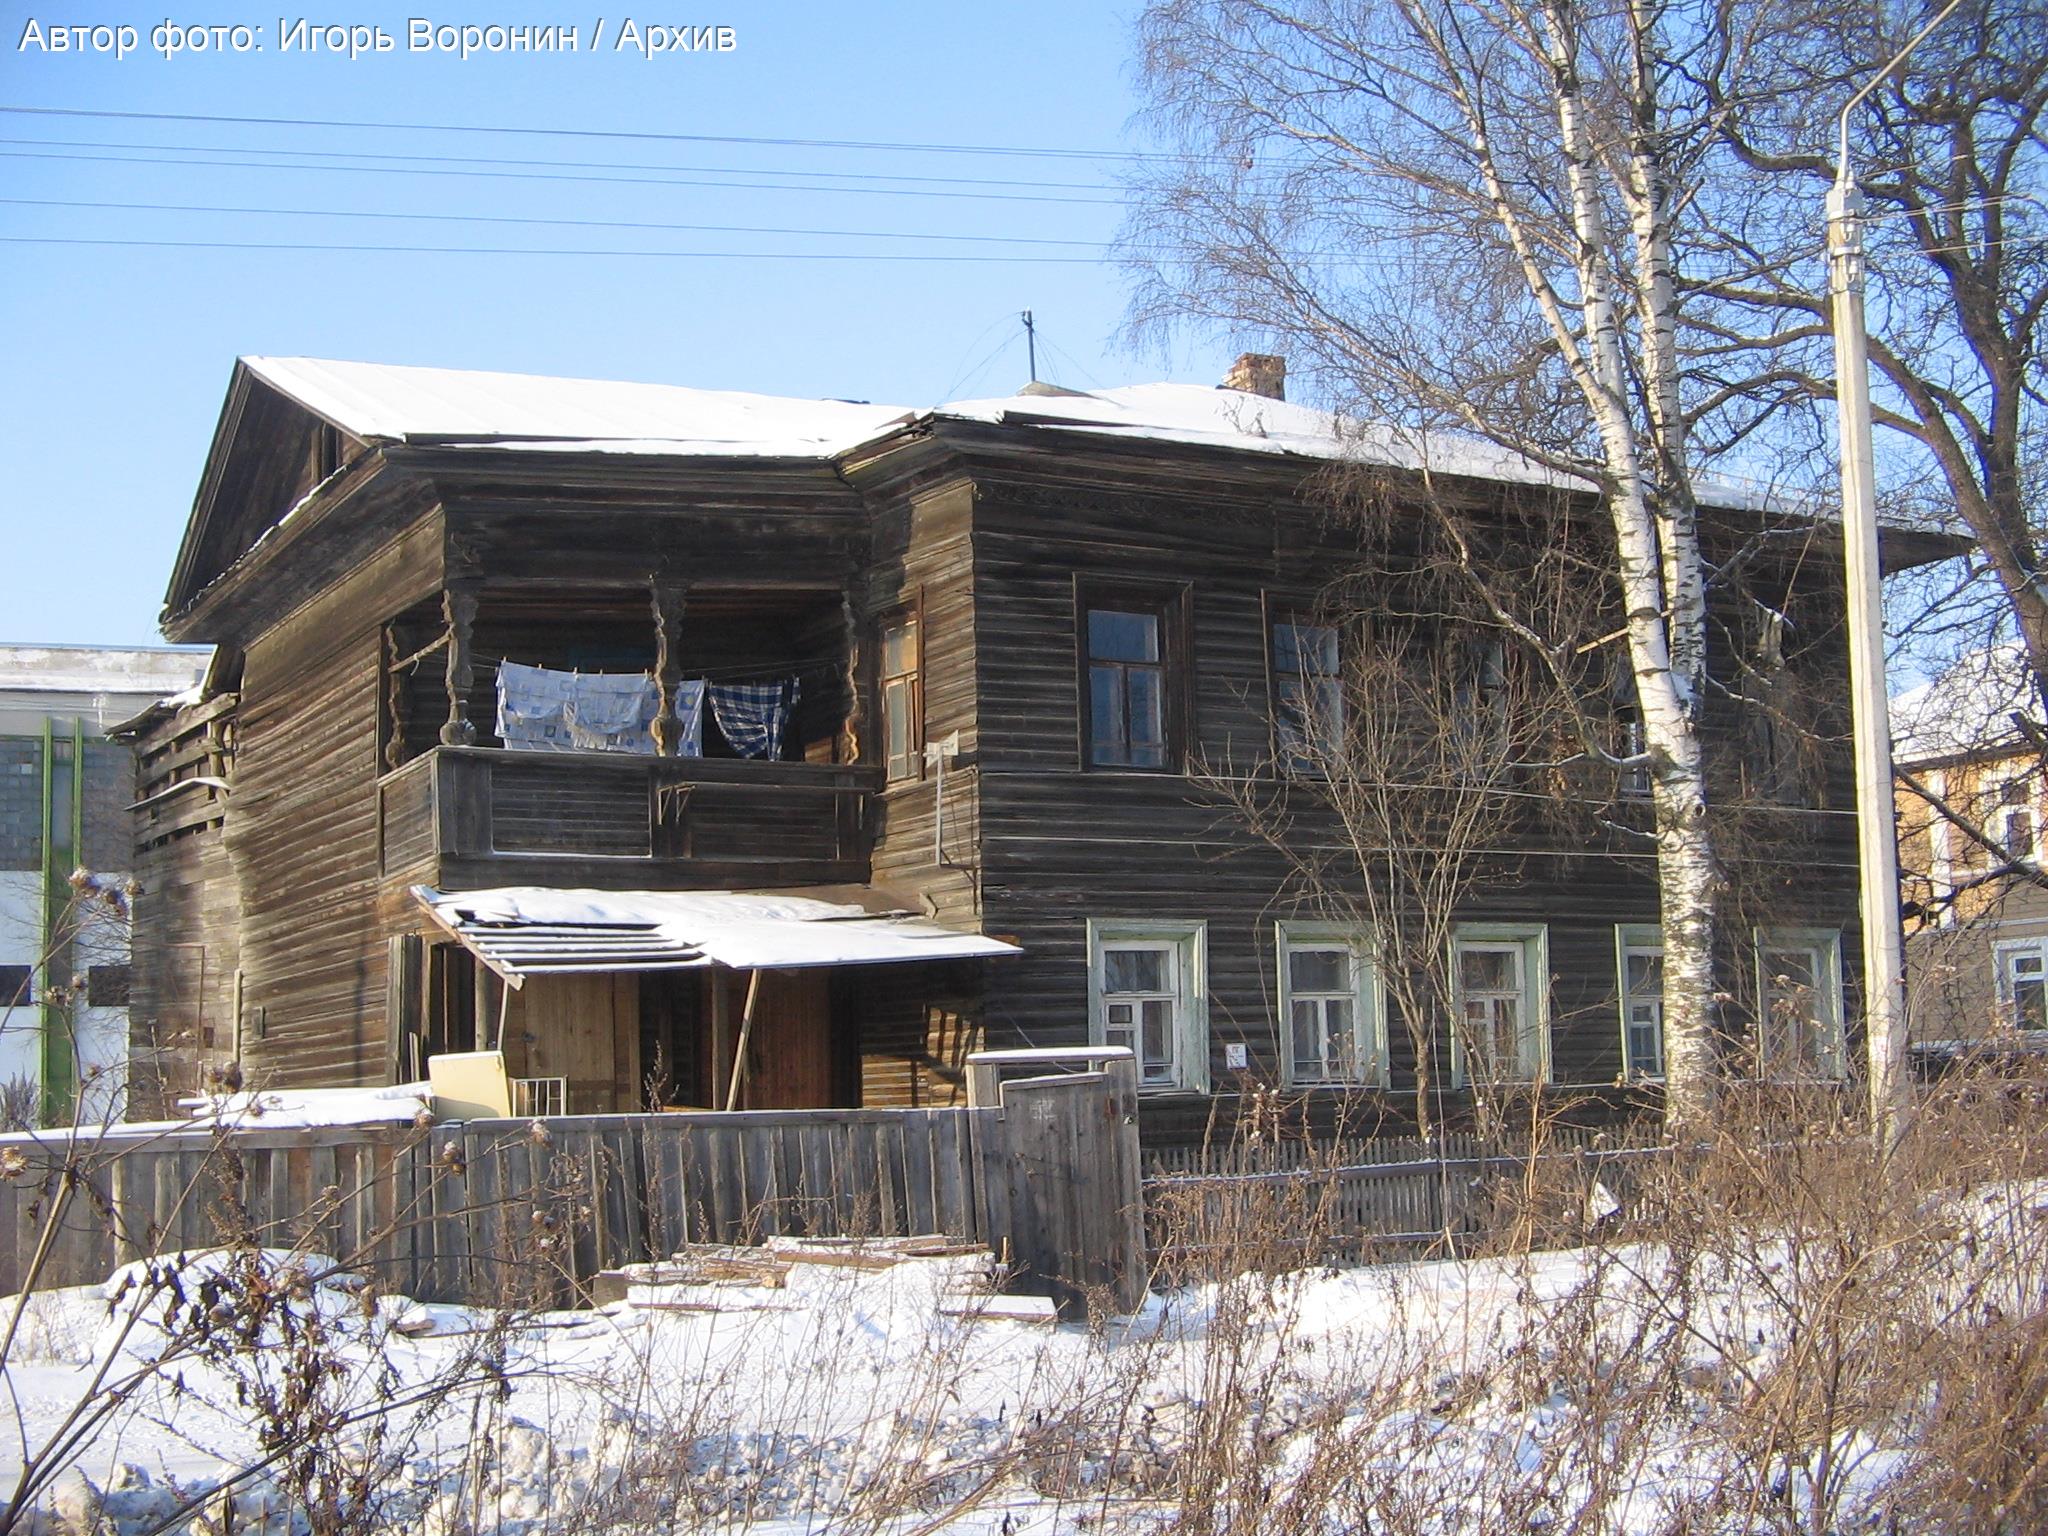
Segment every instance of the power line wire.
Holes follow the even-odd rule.
[[[359,174],[498,179],[631,185],[683,186],[743,190],[800,191],[846,195],[967,199],[1106,207],[1121,207],[1121,198],[1090,198],[1041,194],[982,192],[929,188],[845,187],[729,181],[709,181],[672,177],[552,175],[546,173],[397,166],[304,165],[260,161],[204,160],[170,156],[106,155],[5,149],[0,157],[119,164],[212,166],[300,172],[339,172]]]
[[[881,172],[844,172],[753,167],[740,168],[637,162],[534,159],[499,156],[442,156],[380,151],[277,149],[251,145],[202,145],[0,137],[0,143],[32,147],[280,156],[334,160],[347,159],[454,165],[517,166],[545,168],[653,171],[729,176],[807,177],[824,180],[866,182],[885,181],[940,185],[1009,187],[1109,192],[1117,190],[1107,183],[1002,178],[928,176]]]
[[[0,235],[0,244],[125,248],[344,253],[486,255],[697,259],[702,260],[773,260],[1054,264],[1059,265],[1102,265],[1111,259],[1105,255],[1052,255],[1025,253],[875,252],[664,250],[530,246],[486,246],[264,241],[252,240],[179,240],[140,238],[25,235]],[[1384,268],[1400,262],[1400,254],[1354,253],[1324,261],[1327,266]],[[1159,253],[1163,259],[1181,259],[1169,253]]]
[[[962,253],[638,250],[611,248],[432,246],[400,244],[346,244],[315,242],[207,241],[0,235],[0,244],[212,250],[446,254],[648,259],[757,260],[1003,263],[1097,265],[1101,258],[1087,256],[1007,255]]]
[[[316,209],[0,197],[0,206],[8,206],[290,217],[366,219],[674,231],[762,234],[782,236],[935,241],[993,244],[1019,244],[1108,250],[1104,242],[1041,237],[964,234],[910,231],[855,230],[643,221],[580,219],[366,210]]]
[[[0,113],[61,117],[170,122],[197,122],[248,126],[328,128],[416,132],[473,133],[690,143],[713,143],[765,147],[1029,157],[1120,162],[1178,160],[1179,156],[1149,152],[903,141],[851,140],[696,134],[533,126],[402,122],[123,111],[10,105],[0,105]]]

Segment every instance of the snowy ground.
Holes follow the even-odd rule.
[[[1056,1328],[940,1315],[939,1293],[960,1280],[953,1260],[876,1271],[798,1265],[785,1288],[719,1288],[717,1312],[658,1311],[627,1301],[598,1312],[505,1315],[373,1296],[351,1277],[307,1275],[288,1255],[233,1273],[224,1259],[187,1267],[170,1296],[120,1272],[106,1285],[31,1297],[5,1378],[0,1505],[32,1452],[64,1432],[76,1404],[122,1393],[118,1408],[81,1431],[77,1469],[45,1495],[32,1532],[141,1533],[267,1453],[266,1425],[327,1426],[299,1484],[376,1515],[374,1529],[442,1535],[707,1530],[1017,1533],[1163,1526],[1195,1499],[1214,1500],[1219,1531],[1237,1510],[1270,1510],[1276,1530],[1376,1530],[1445,1532],[1575,1528],[1656,1533],[1728,1484],[1736,1455],[1715,1417],[1784,1345],[1769,1302],[1732,1279],[1700,1314],[1717,1321],[1681,1353],[1701,1374],[1636,1397],[1629,1355],[1654,1343],[1657,1251],[1616,1249],[1501,1261],[1326,1270],[1155,1295],[1140,1316]],[[1902,1447],[1861,1429],[1830,1437],[1829,1505],[1848,1523],[1891,1477]],[[236,1485],[236,1522],[210,1503],[209,1532],[305,1529],[268,1475]],[[160,1365],[167,1300],[180,1320],[211,1320]],[[1796,1504],[1799,1470],[1789,1461],[1767,1492]],[[1711,1529],[1784,1529],[1784,1524],[1716,1518]],[[1662,1405],[1650,1415],[1611,1412],[1623,1398]]]

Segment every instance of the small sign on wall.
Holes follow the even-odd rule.
[[[1229,1042],[1224,1045],[1225,1070],[1236,1071],[1248,1070],[1248,1048],[1244,1042]]]

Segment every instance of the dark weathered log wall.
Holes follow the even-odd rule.
[[[225,836],[241,894],[244,1059],[250,1069],[277,1086],[329,1086],[380,1081],[386,1072],[385,1021],[387,934],[378,914],[377,721],[382,619],[439,585],[441,566],[440,528],[431,518],[415,526],[249,646],[244,671],[235,787],[229,805]]]
[[[1343,567],[1344,545],[1303,503],[1305,476],[1298,470],[1205,481],[1201,498],[1161,496],[1157,470],[1071,449],[1059,459],[989,464],[980,481],[975,540],[984,928],[1017,936],[1027,955],[991,975],[984,1020],[990,1045],[1079,1043],[1088,1032],[1087,919],[1179,919],[1205,923],[1211,1079],[1227,1119],[1235,1089],[1280,1078],[1274,924],[1299,912],[1283,860],[1248,837],[1224,797],[1184,775],[1083,771],[1077,597],[1091,579],[1187,593],[1192,662],[1188,765],[1212,773],[1257,774],[1270,751],[1266,666],[1268,603],[1308,598]],[[1492,865],[1461,919],[1546,926],[1550,968],[1551,1082],[1610,1100],[1622,1067],[1615,927],[1658,920],[1650,849],[1618,841],[1577,847],[1535,837]],[[1853,918],[1851,824],[1841,813],[1841,752],[1825,743],[1816,750],[1814,808],[1755,811],[1734,848],[1746,896],[1726,938],[1731,976],[1750,966],[1748,924],[1765,920],[1835,927]],[[1357,1130],[1411,1115],[1415,1053],[1398,1018],[1388,1018],[1391,1094],[1324,1093]],[[1147,1095],[1147,1139],[1199,1135],[1215,1106],[1202,1097]],[[1797,667],[1824,693],[1840,647],[1818,623],[1802,635]],[[1342,848],[1330,819],[1303,813],[1298,836]],[[1245,1042],[1252,1067],[1244,1078],[1224,1071],[1224,1046]],[[1433,1030],[1437,1082],[1448,1084],[1448,1031]],[[1736,673],[1724,639],[1740,615],[1724,615],[1717,672]],[[1733,737],[1733,705],[1719,701],[1710,727]]]

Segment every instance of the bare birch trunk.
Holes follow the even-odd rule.
[[[1685,459],[1676,365],[1676,297],[1670,277],[1669,240],[1653,147],[1640,130],[1631,146],[1628,187],[1641,269],[1635,288],[1642,331],[1642,362],[1661,502],[1653,501],[1643,442],[1628,404],[1628,381],[1616,306],[1609,291],[1612,252],[1599,192],[1598,156],[1587,129],[1575,56],[1576,21],[1569,4],[1551,4],[1542,13],[1543,42],[1550,62],[1570,199],[1585,348],[1574,371],[1599,433],[1609,478],[1607,500],[1615,534],[1629,651],[1652,776],[1661,903],[1667,1127],[1674,1136],[1694,1135],[1712,1116],[1717,1087],[1713,963],[1719,887],[1697,715],[1705,658],[1705,592]],[[1638,126],[1655,121],[1654,82],[1639,64],[1635,118]],[[1647,20],[1637,13],[1639,61],[1645,56]]]

